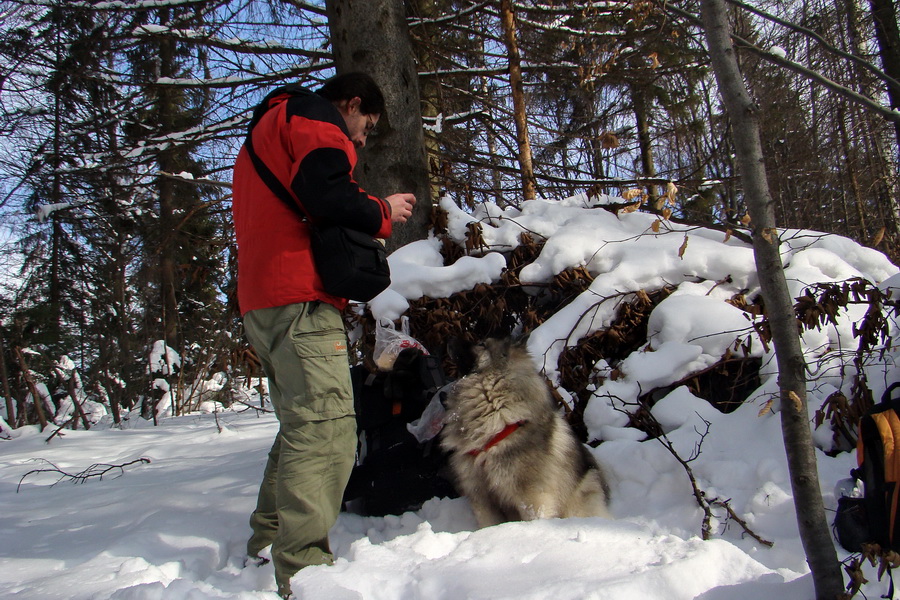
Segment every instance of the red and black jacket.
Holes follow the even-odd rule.
[[[342,115],[330,101],[298,86],[288,86],[271,93],[256,110],[251,125],[252,146],[262,161],[293,194],[304,214],[317,223],[335,223],[382,238],[391,234],[390,206],[383,200],[367,194],[352,178],[357,156]],[[348,300],[324,293],[312,258],[307,224],[266,186],[255,169],[246,149],[241,148],[234,168],[232,209],[238,248],[238,299],[242,315],[257,309],[318,300],[343,308]]]

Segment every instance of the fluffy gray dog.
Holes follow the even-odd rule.
[[[571,429],[555,409],[546,383],[536,370],[524,344],[490,339],[474,347],[475,363],[473,372],[459,380],[453,387],[447,399],[448,413],[442,435],[442,446],[451,453],[449,458],[459,491],[468,497],[480,527],[511,521],[561,517],[610,516],[607,508],[608,488],[603,472],[587,449],[575,437]]]

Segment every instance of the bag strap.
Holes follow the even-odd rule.
[[[900,398],[894,399],[893,396],[893,391],[898,388],[900,388],[900,380],[889,385],[881,397],[881,404],[887,407],[892,408],[900,413]]]
[[[309,221],[308,217],[298,205],[293,196],[289,191],[271,170],[262,160],[255,151],[252,141],[252,128],[248,133],[244,145],[259,176],[264,183],[275,195],[304,221]]]

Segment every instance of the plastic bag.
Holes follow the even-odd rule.
[[[420,418],[413,421],[407,424],[407,429],[416,439],[419,443],[423,443],[436,437],[443,427],[446,411],[441,397],[447,393],[443,390],[453,384],[449,384],[434,394],[434,395],[424,410]]]
[[[427,350],[416,340],[409,335],[409,326],[408,317],[402,317],[400,331],[396,330],[392,322],[385,319],[380,319],[375,332],[375,343],[373,355],[373,359],[377,367],[383,371],[391,371],[399,353],[406,348],[415,348],[427,355]]]

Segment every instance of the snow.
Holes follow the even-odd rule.
[[[153,345],[149,359],[149,373],[160,373],[166,375],[175,373],[176,369],[180,367],[180,358],[176,350],[170,347],[162,340],[157,340]]]
[[[42,204],[37,206],[35,210],[35,217],[40,223],[44,223],[50,216],[54,212],[70,207],[72,203],[55,203],[53,204]]]
[[[433,118],[434,124],[425,124],[424,127],[425,130],[435,134],[440,134],[443,132],[444,122],[444,117],[443,113],[439,113],[436,117]]]
[[[475,222],[489,248],[443,268],[436,239],[415,242],[390,255],[394,283],[369,305],[376,318],[396,319],[420,295],[441,296],[499,279],[503,264],[501,253],[519,245],[521,232],[548,240],[537,260],[521,272],[520,282],[535,291],[566,267],[583,266],[595,277],[588,289],[530,334],[528,343],[536,365],[558,386],[557,359],[566,345],[609,324],[619,303],[668,284],[676,291],[653,309],[646,344],[613,366],[602,360],[593,369],[607,378],[596,386],[584,416],[590,439],[601,443],[591,450],[612,479],[611,519],[544,520],[478,529],[466,499],[432,498],[417,512],[379,518],[342,513],[331,533],[335,565],[304,569],[291,581],[298,598],[403,600],[480,599],[748,600],[768,597],[791,600],[813,599],[813,587],[798,533],[777,409],[765,406],[777,391],[777,368],[752,326],[753,317],[726,301],[742,293],[750,300],[759,290],[750,246],[721,232],[663,222],[654,233],[655,215],[596,209],[599,200],[581,196],[560,201],[535,200],[515,209],[484,205],[469,213],[442,202],[450,210],[449,233],[461,245]],[[0,467],[0,596],[21,599],[193,600],[202,598],[275,599],[272,565],[243,567],[244,545],[251,532],[247,523],[277,423],[272,413],[228,409],[207,401],[196,415],[160,418],[158,427],[132,413],[122,428],[112,428],[107,415],[89,431],[65,431],[46,442],[49,432],[30,427],[13,430],[1,424]],[[878,252],[837,236],[793,230],[780,232],[792,294],[813,283],[861,276],[886,289],[900,282],[900,271]],[[687,375],[710,366],[728,352],[747,352],[763,360],[760,386],[741,407],[724,415],[677,383]],[[850,321],[863,315],[851,307],[835,325],[803,335],[804,351],[819,373],[808,392],[810,416],[833,391],[848,392],[853,379],[838,370],[836,349],[856,348]],[[828,456],[832,435],[825,424],[815,431],[820,482],[827,511],[835,508],[834,486],[856,465],[854,452]],[[665,445],[666,441],[686,460],[706,497],[724,500],[770,548],[751,537],[721,509],[714,509],[711,540],[700,539],[703,518],[684,470]],[[666,438],[650,439],[627,423],[638,394],[661,390],[652,411]],[[875,396],[897,377],[897,355],[890,350],[866,367]],[[165,374],[177,368],[178,356],[161,342],[151,354],[149,372]],[[889,586],[870,569],[866,597],[879,597]],[[260,403],[255,382],[245,388],[251,405]],[[209,380],[210,390],[222,385],[220,377]]]

